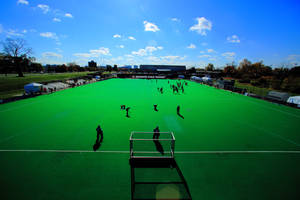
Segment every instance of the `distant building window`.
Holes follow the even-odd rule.
[[[145,71],[153,71],[164,72],[168,71],[175,72],[185,71],[186,70],[186,66],[174,65],[140,65],[140,70]]]

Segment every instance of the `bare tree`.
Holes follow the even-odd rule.
[[[205,68],[206,71],[214,71],[214,65],[211,63],[209,63]]]
[[[13,61],[16,66],[17,72],[18,70],[18,75],[19,77],[23,77],[22,67],[21,64],[24,59],[32,59],[28,56],[32,54],[32,49],[28,47],[25,40],[21,38],[11,39],[13,38],[8,38],[2,43],[3,47],[3,50],[6,55],[12,57]]]

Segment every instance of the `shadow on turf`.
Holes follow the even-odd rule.
[[[100,141],[98,136],[95,143],[93,146],[93,150],[96,151],[99,149],[103,140],[103,137],[101,137]]]
[[[192,199],[187,183],[179,167],[174,159],[146,158],[138,158],[134,159],[130,159],[131,171],[131,200],[144,199],[167,199],[188,200]]]
[[[159,141],[154,141],[156,148],[156,150],[162,154],[163,155],[164,155],[164,151],[163,147]]]
[[[179,113],[177,113],[179,117],[181,117],[183,119],[185,118]]]

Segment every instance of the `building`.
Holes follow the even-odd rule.
[[[233,91],[235,82],[235,80],[228,80],[218,79],[215,84],[215,86],[219,88]]]
[[[141,71],[158,72],[182,72],[186,71],[186,66],[174,65],[140,65],[140,69]]]
[[[88,62],[88,67],[96,68],[97,67],[97,63],[92,60],[93,61]]]
[[[284,92],[271,91],[266,95],[266,99],[273,101],[286,102],[288,100],[289,96],[289,94]]]

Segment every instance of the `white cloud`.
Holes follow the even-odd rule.
[[[57,52],[61,52],[59,53],[63,52],[60,48],[56,48]]]
[[[30,3],[26,0],[18,0],[17,3],[18,4],[23,4],[28,5]]]
[[[53,21],[56,22],[61,22],[61,19],[55,17],[54,19],[53,17]]]
[[[218,59],[215,57],[207,59],[211,61],[216,61]]]
[[[234,58],[236,54],[233,52],[226,52],[222,54],[222,56],[229,60],[235,59]]]
[[[157,50],[157,48],[153,46],[147,46],[145,49],[146,51],[152,53],[152,52]]]
[[[200,51],[201,54],[205,53],[205,51]]]
[[[159,58],[155,56],[150,56],[145,59],[152,61],[150,62],[160,62],[160,58]]]
[[[209,58],[213,56],[206,54],[198,56],[200,58]]]
[[[72,18],[73,18],[73,15],[69,13],[67,13],[66,12],[65,17]]]
[[[207,49],[207,52],[210,53],[214,53],[216,52],[212,49]]]
[[[113,38],[121,38],[121,35],[117,34],[113,35]]]
[[[147,54],[146,50],[144,49],[140,49],[137,51],[132,51],[132,54],[135,55],[142,56],[146,56]]]
[[[127,54],[126,53],[125,57],[131,58],[135,57],[133,55]]]
[[[45,15],[48,11],[49,13],[50,7],[48,5],[42,4],[40,4],[36,7],[40,8],[43,12]]]
[[[91,50],[90,51],[91,54],[100,55],[110,55],[110,51],[109,48],[101,47],[99,49]]]
[[[210,31],[212,27],[212,25],[211,21],[210,21],[203,17],[199,18],[199,17],[195,19],[199,22],[198,23],[194,25],[191,28],[190,26],[190,31],[195,31],[199,34],[202,35],[206,35],[206,31]]]
[[[149,31],[156,32],[160,30],[157,25],[154,24],[147,21],[142,22],[144,23],[145,30],[144,28],[145,31]]]
[[[88,58],[92,57],[91,54],[87,53],[76,53],[72,55],[75,55],[73,56],[80,57],[84,57]]]
[[[24,36],[23,34],[18,32],[18,30],[8,29],[10,30],[6,31],[6,33],[8,37],[13,36],[21,37]]]
[[[290,61],[299,62],[300,60],[300,54],[292,54],[287,56],[289,57],[287,59]]]
[[[123,45],[119,45],[119,48],[124,48],[126,46]]]
[[[26,34],[28,32],[25,28],[22,32]]]
[[[133,36],[129,36],[128,39],[132,40],[136,40]]]
[[[177,18],[171,18],[171,21],[179,22],[181,21]]]
[[[233,35],[228,37],[227,36],[227,41],[231,43],[240,43],[240,40],[237,35]]]
[[[186,56],[180,57],[180,60],[183,60],[188,56],[184,55]]]
[[[159,47],[151,46],[146,46],[145,49],[140,49],[137,51],[132,51],[132,54],[135,55],[141,56],[145,56],[149,54],[152,55],[152,52],[159,50],[161,50],[164,48],[160,46]]]
[[[186,47],[190,49],[195,49],[196,47],[197,46],[191,43],[189,46]]]
[[[40,36],[52,39],[57,40],[58,40],[58,35],[57,37],[56,33],[50,32],[43,32],[45,33],[40,33]]]
[[[109,48],[101,47],[98,49],[90,50],[89,53],[77,53],[73,54],[73,56],[80,57],[90,58],[93,57],[99,57],[101,55],[109,56],[111,55],[110,52]]]
[[[45,52],[41,54],[43,55],[42,56],[46,58],[61,58],[64,57],[60,54],[58,54],[54,52]]]
[[[203,46],[207,46],[209,44],[205,42],[202,42],[201,45]]]
[[[162,59],[170,59],[171,60],[178,59],[181,57],[179,56],[170,55],[166,56],[161,56]]]

